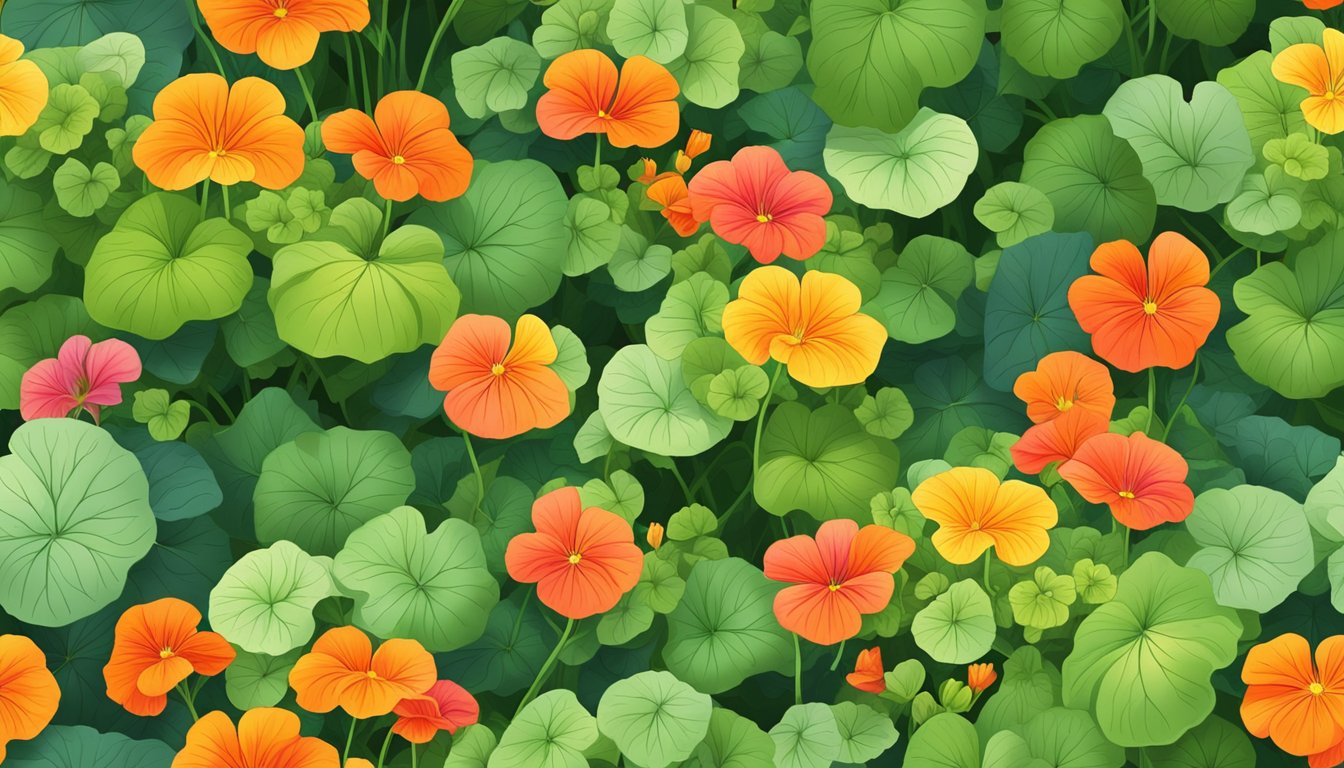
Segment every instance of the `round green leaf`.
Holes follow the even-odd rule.
[[[313,608],[321,600],[336,592],[329,573],[329,562],[311,556],[290,541],[279,541],[269,547],[248,552],[229,567],[210,594],[209,615],[211,627],[230,642],[247,652],[277,656],[304,645],[314,634]]]
[[[976,721],[976,729],[982,736],[1021,725],[1035,715],[1059,703],[1060,675],[1056,666],[1043,658],[1040,651],[1032,645],[1017,647],[1003,665],[1003,675],[1000,683],[985,703]]]
[[[1034,187],[1016,182],[1002,182],[989,188],[975,204],[973,211],[975,218],[988,229],[996,234],[999,247],[1004,248],[1014,245],[1030,237],[1050,231],[1054,221],[1054,209],[1049,200],[1043,193]]]
[[[912,735],[904,761],[904,768],[980,768],[980,742],[972,725],[963,716],[944,712],[933,716],[921,725]]]
[[[497,746],[497,738],[488,726],[477,724],[459,730],[453,737],[451,751],[442,768],[487,768],[489,756]]]
[[[803,66],[802,47],[797,38],[786,36],[772,30],[765,30],[758,34],[745,38],[746,49],[740,63],[739,86],[761,94],[789,86]]]
[[[81,72],[111,72],[116,76],[121,86],[128,88],[134,84],[146,61],[146,49],[140,38],[127,32],[110,32],[82,47],[76,55],[75,62]]]
[[[882,321],[892,338],[910,344],[923,343],[944,336],[952,331],[956,324],[956,304],[963,291],[970,285],[974,277],[974,261],[969,252],[957,242],[932,235],[921,235],[910,240],[901,253],[897,263],[883,272],[878,293],[865,307],[872,315]]]
[[[583,753],[597,740],[599,734],[597,722],[578,701],[574,693],[568,690],[558,689],[543,694],[532,701],[513,719],[504,731],[488,762],[488,768],[515,768],[519,766],[542,768],[588,768],[589,764]]]
[[[55,238],[50,234],[43,217],[43,201],[39,196],[31,192],[0,181],[0,290],[15,289],[24,292],[32,292],[41,286],[51,274],[52,264],[59,246]]]
[[[745,45],[737,25],[720,13],[704,5],[691,5],[685,7],[688,33],[684,51],[668,65],[668,69],[676,78],[686,99],[695,104],[712,109],[726,106],[736,98],[739,92],[739,62],[745,50]],[[676,3],[645,2],[645,4],[668,6]]]
[[[1157,15],[1163,26],[1176,36],[1195,40],[1209,46],[1219,47],[1228,45],[1240,38],[1247,29],[1254,15],[1256,6],[1254,0],[1169,0],[1157,7]]]
[[[966,664],[977,660],[989,651],[995,637],[996,631],[990,599],[976,582],[966,579],[954,584],[915,615],[911,628],[916,644],[935,661],[951,664]]]
[[[146,424],[149,434],[156,440],[164,441],[175,440],[186,428],[190,415],[190,407],[186,401],[170,401],[170,394],[165,390],[156,388],[135,392],[132,413],[134,419],[139,423]]]
[[[844,702],[830,706],[841,738],[839,761],[844,763],[861,764],[878,758],[895,744],[899,737],[891,717],[878,712],[869,706],[852,702]]]
[[[1124,749],[1106,741],[1092,717],[1085,711],[1055,707],[1035,715],[1020,730],[1031,754],[1054,768],[1120,768],[1126,764]]]
[[[1039,566],[1035,570],[1031,580],[1018,582],[1009,591],[1009,600],[1015,622],[1025,627],[1043,630],[1063,625],[1069,619],[1069,607],[1078,597],[1072,576],[1057,574],[1049,567]]]
[[[704,768],[775,768],[774,757],[775,746],[773,740],[752,721],[729,710],[714,708],[705,739],[697,748],[696,757]]]
[[[626,59],[640,54],[662,64],[668,64],[683,53],[688,42],[687,9],[684,4],[663,2],[659,0],[614,0],[607,23],[607,32],[617,52]]]
[[[463,49],[454,53],[451,58],[452,77],[457,101],[469,117],[480,119],[499,113],[520,109],[527,105],[529,91],[535,83],[540,70],[541,60],[535,49],[526,43],[507,37],[497,37],[482,45]]]
[[[610,685],[603,694],[597,708],[597,724],[601,733],[614,741],[621,753],[638,765],[650,768],[663,768],[688,758],[706,734],[710,721],[712,706],[710,697],[696,690],[667,671],[646,671]]]
[[[1147,748],[1145,753],[1154,768],[1256,768],[1256,753],[1249,737],[1243,729],[1217,716],[1210,716],[1207,720],[1189,731],[1173,744]]]
[[[671,286],[657,313],[645,323],[645,333],[649,348],[662,358],[669,360],[678,360],[688,344],[699,338],[718,335],[722,332],[721,318],[729,299],[728,287],[704,272],[697,272],[688,279]]]
[[[225,669],[225,681],[226,693],[231,703],[241,711],[257,707],[273,707],[279,704],[289,689],[288,674],[303,653],[303,648],[295,648],[290,651],[278,656],[239,651],[235,660]]]
[[[1119,0],[1005,0],[1002,8],[1001,29],[1003,49],[1030,74],[1068,80],[1076,75],[1082,66],[1101,58],[1115,45],[1128,21],[1125,10]]]
[[[748,420],[759,413],[761,399],[767,395],[770,387],[769,377],[758,366],[743,366],[736,369],[726,370],[714,376],[710,383],[706,396],[706,403],[718,414],[740,422]]]
[[[9,743],[5,765],[20,768],[169,768],[174,759],[174,750],[163,742],[155,740],[133,740],[120,733],[101,733],[85,725],[73,726],[56,725],[47,728],[36,738],[30,741]]]
[[[120,175],[112,165],[100,161],[91,169],[75,158],[68,158],[53,174],[52,181],[58,204],[68,213],[77,217],[89,217],[104,206],[120,184]]]
[[[608,362],[598,384],[598,406],[612,437],[629,446],[664,456],[689,456],[704,452],[727,436],[733,422],[710,411],[698,402],[683,379],[680,362],[665,361],[644,344],[622,347]]]
[[[796,704],[788,709],[777,725],[770,729],[769,734],[775,745],[775,765],[779,768],[828,768],[840,757],[842,741],[835,717],[830,707],[821,703]]]
[[[1239,193],[1228,204],[1225,210],[1227,223],[1238,231],[1267,237],[1296,228],[1302,219],[1303,211],[1301,201],[1304,185],[1286,174],[1280,167],[1272,165],[1265,168],[1263,172],[1246,175],[1240,184]]]
[[[1187,561],[1187,566],[1208,573],[1216,600],[1222,605],[1265,613],[1284,601],[1314,566],[1311,531],[1302,505],[1281,492],[1255,486],[1242,485],[1229,489],[1208,489],[1196,498],[1194,510],[1184,524],[1201,548]]]
[[[1219,71],[1216,82],[1227,88],[1237,100],[1254,148],[1258,152],[1269,140],[1282,139],[1295,132],[1307,132],[1307,127],[1300,107],[1302,88],[1277,81],[1270,68],[1275,55],[1263,50],[1252,53],[1235,65]]]
[[[572,277],[588,273],[608,263],[618,249],[621,235],[621,225],[612,219],[612,209],[607,204],[593,196],[581,195],[570,199],[565,218],[569,241],[563,273]]]
[[[609,43],[601,20],[611,9],[614,0],[559,0],[542,14],[541,23],[533,33],[533,45],[545,59],[553,59],[565,53],[582,48],[590,48],[602,44]],[[527,0],[518,0],[517,5],[523,9],[528,5]],[[491,33],[499,27],[491,27]]]
[[[617,248],[607,265],[608,270],[616,287],[626,292],[638,292],[653,287],[671,271],[672,252],[669,247],[662,245],[650,245],[644,236],[627,226],[623,226]]]
[[[907,397],[901,389],[890,387],[883,387],[874,395],[866,395],[861,405],[855,409],[855,416],[869,434],[893,441],[906,431],[914,422],[914,413]]]

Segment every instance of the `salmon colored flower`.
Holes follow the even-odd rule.
[[[62,344],[57,357],[41,360],[24,373],[20,385],[20,413],[25,420],[66,417],[73,411],[86,410],[98,423],[102,407],[116,405],[122,402],[121,384],[138,380],[142,371],[140,359],[135,349],[124,341],[112,339],[94,343],[86,336],[76,334]]]
[[[1241,716],[1248,731],[1260,738],[1270,737],[1280,749],[1297,756],[1310,756],[1330,750],[1344,742],[1344,636],[1335,635],[1324,640],[1316,650],[1314,663],[1308,641],[1300,635],[1288,633],[1252,647],[1246,657],[1241,676],[1247,687],[1240,708]]]
[[[670,174],[656,180],[648,187],[647,192],[649,199],[659,204],[661,214],[672,226],[678,235],[685,237],[693,234],[700,228],[700,222],[692,215],[685,181],[680,175]]]
[[[967,686],[977,694],[989,688],[996,681],[998,676],[993,664],[989,663],[970,664],[967,669]]]
[[[855,688],[866,692],[878,694],[882,693],[886,690],[885,673],[885,668],[882,660],[880,647],[875,647],[870,649],[861,650],[856,660],[854,672],[846,674],[846,681]]]
[[[914,540],[885,526],[868,525],[861,528],[851,519],[836,519],[822,523],[815,537],[799,535],[775,542],[768,548],[764,558],[764,573],[769,579],[792,584],[778,592],[774,600],[774,612],[781,626],[814,643],[829,645],[854,637],[861,630],[862,615],[880,612],[888,606],[894,590],[893,575],[914,551]]]
[[[436,668],[432,655],[413,639],[388,639],[374,652],[369,638],[358,628],[347,626],[329,629],[314,644],[310,652],[299,658],[289,675],[289,682],[296,692],[298,705],[311,712],[320,713],[330,712],[338,706],[353,717],[361,719],[388,714],[401,700],[425,693],[436,681]]]
[[[1210,277],[1208,260],[1200,249],[1182,235],[1165,231],[1151,243],[1147,265],[1137,248],[1128,241],[1113,241],[1100,245],[1091,256],[1091,269],[1098,274],[1078,277],[1068,291],[1069,304],[1083,330],[1091,335],[1094,352],[1116,367],[1133,373],[1157,366],[1179,369],[1189,365],[1217,322],[1221,305],[1216,294],[1206,287]]]
[[[537,596],[543,604],[568,618],[578,620],[611,610],[624,594],[636,587],[643,567],[643,553],[634,543],[633,530],[621,516],[597,507],[583,508],[577,488],[564,487],[540,496],[532,506],[532,519],[536,532],[518,534],[511,539],[504,554],[508,574],[519,583],[537,583]]]
[[[1027,416],[1035,423],[1048,422],[1076,408],[1093,412],[1106,420],[1110,420],[1116,399],[1110,374],[1106,366],[1074,350],[1049,353],[1039,361],[1034,371],[1026,371],[1018,377],[1013,388],[1014,394],[1027,405]]]
[[[737,298],[726,305],[721,321],[726,339],[735,350],[755,366],[772,358],[787,367],[790,375],[801,384],[818,388],[859,384],[875,371],[888,334],[880,321],[859,312],[862,301],[859,289],[844,276],[809,270],[801,279],[782,267],[772,266],[754,269],[742,280]]]
[[[165,86],[154,99],[154,121],[146,128],[132,149],[133,160],[155,186],[168,190],[185,189],[207,179],[226,186],[248,181],[269,189],[281,189],[296,181],[304,168],[304,131],[284,114],[285,100],[276,86],[257,77],[244,77],[230,86],[223,77],[213,74],[188,74]]]
[[[174,759],[171,768],[340,768],[341,761],[336,749],[318,738],[301,736],[299,716],[286,710],[277,708],[254,708],[243,713],[236,727],[227,714],[220,711],[210,712],[192,725],[187,734],[185,746]]]
[[[265,64],[276,69],[293,69],[309,62],[315,53],[320,33],[334,31],[350,32],[362,30],[370,21],[368,0],[196,0],[201,12],[215,39],[229,51],[239,54],[256,53]]]
[[[450,114],[442,101],[416,91],[395,91],[380,99],[372,119],[361,110],[347,109],[327,117],[322,123],[323,143],[333,152],[351,155],[355,170],[362,176],[373,181],[378,194],[388,200],[405,201],[419,195],[429,201],[443,201],[460,196],[467,188],[473,170],[473,158],[449,129]]]
[[[196,630],[202,618],[195,606],[176,598],[164,598],[150,603],[132,606],[125,611],[116,624],[114,645],[109,662],[102,668],[108,697],[134,714],[142,716],[158,715],[165,709],[168,693],[194,673],[210,677],[221,673],[236,657],[235,651],[224,638],[213,632]]]
[[[586,134],[605,134],[614,146],[622,148],[632,146],[659,147],[675,137],[679,129],[679,111],[675,100],[680,91],[677,81],[665,67],[643,56],[630,57],[618,72],[612,60],[599,50],[583,49],[563,54],[551,63],[542,80],[549,90],[538,99],[536,115],[541,131],[552,138],[567,140]]]
[[[1032,426],[1023,435],[1010,449],[1015,467],[1024,474],[1038,474],[1051,464],[1071,459],[1084,442],[1090,438],[1108,431],[1109,423],[1108,418],[1082,408],[1076,408],[1060,415],[1059,418]]]
[[[656,522],[649,524],[646,540],[652,549],[656,550],[660,547],[664,540],[665,530],[662,524]]]
[[[47,103],[49,95],[49,84],[45,75],[35,62],[20,59],[24,51],[23,42],[0,34],[0,136],[17,136],[26,132],[36,121]]]
[[[1324,31],[1322,44],[1302,43],[1291,45],[1279,52],[1272,62],[1271,71],[1278,81],[1304,88],[1309,95],[1300,104],[1303,116],[1309,125],[1327,134],[1336,134],[1344,130],[1344,32],[1328,27]]]
[[[691,207],[697,220],[710,222],[715,233],[728,242],[746,246],[755,260],[769,264],[781,255],[801,261],[815,255],[826,243],[826,225],[823,216],[829,212],[833,201],[830,189],[820,177],[807,171],[790,171],[777,151],[769,147],[753,146],[740,149],[731,160],[711,163],[694,176],[689,186]]]
[[[940,528],[931,536],[935,548],[949,562],[960,565],[974,562],[992,545],[1000,561],[1013,566],[1025,566],[1039,559],[1049,547],[1048,530],[1058,522],[1056,505],[1041,488],[1016,480],[1001,482],[993,472],[980,467],[956,467],[923,480],[912,493],[912,502],[925,517],[938,523]]]
[[[1172,448],[1138,431],[1126,436],[1113,433],[1100,434],[1085,441],[1070,460],[1060,465],[1058,471],[1087,502],[1107,504],[1116,520],[1133,530],[1147,530],[1165,522],[1181,522],[1193,511],[1194,494],[1186,482],[1188,466],[1184,458]]]
[[[425,694],[404,699],[392,710],[398,717],[391,730],[412,743],[423,744],[431,741],[438,732],[445,730],[453,735],[458,729],[477,723],[479,715],[479,705],[471,694],[452,681],[439,680]]]
[[[502,439],[515,436],[536,428],[549,428],[563,420],[570,412],[569,391],[557,373],[548,366],[556,361],[558,351],[549,328],[537,316],[525,315],[519,317],[511,349],[509,324],[498,317],[467,314],[456,320],[431,358],[429,381],[438,390],[447,392],[444,403],[445,412],[453,423],[470,434],[485,438]]]
[[[58,684],[46,665],[46,656],[29,638],[19,635],[0,635],[0,763],[5,759],[7,743],[12,740],[29,740],[35,738],[49,723],[57,711],[61,695]]]

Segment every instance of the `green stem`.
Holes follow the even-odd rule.
[[[355,733],[356,727],[359,721],[357,718],[352,717],[351,722],[342,756],[342,767],[347,763]]]
[[[1237,249],[1217,263],[1210,272],[1210,281],[1228,264],[1237,256],[1244,252],[1249,252],[1248,247],[1242,246]]]
[[[1201,361],[1197,353],[1194,359],[1192,374],[1190,382],[1180,400],[1174,410],[1170,414],[1162,435],[1161,441],[1165,443],[1171,430],[1175,417],[1184,406],[1195,385],[1198,378],[1200,362]]]
[[[175,687],[181,695],[184,702],[194,723],[200,719],[194,704],[194,698],[188,689],[184,684],[180,683]]]
[[[354,54],[351,44],[351,35],[343,35],[345,50],[345,58],[347,74],[347,78],[348,102],[358,106],[358,92],[355,84],[354,61]]]
[[[1177,213],[1177,218],[1191,235],[1195,238],[1210,257],[1218,252],[1218,250],[1211,241],[1182,214]]]
[[[595,148],[594,169],[595,173],[601,166],[602,134],[597,132],[595,135]]]
[[[381,9],[378,45],[376,50],[378,54],[376,65],[377,86],[380,97],[386,93],[384,75],[384,63],[389,57],[388,45],[390,41],[389,26],[389,10],[392,0],[383,0]]]
[[[1151,428],[1155,406],[1156,388],[1155,368],[1150,367],[1147,372],[1148,376],[1148,384],[1147,401],[1148,413],[1147,420],[1144,432],[1146,436],[1151,434]]]
[[[991,551],[987,548],[984,555],[983,570],[983,583],[987,594],[993,597],[995,592],[992,586],[990,575],[991,571]]]
[[[471,521],[474,524],[476,513],[480,506],[485,492],[483,474],[480,468],[469,434],[464,430],[462,434],[467,454],[477,481],[477,494],[472,508]]]
[[[362,38],[356,37],[355,42],[355,46],[358,56],[366,114],[373,116],[375,106],[370,90],[366,55],[364,49]]]
[[[673,458],[670,462],[671,471],[682,490],[688,505],[695,503],[694,496],[689,486],[688,486],[676,465],[675,461]]]
[[[421,71],[416,83],[416,90],[422,90],[426,81],[434,54],[444,34],[463,4],[465,0],[453,0],[441,20],[439,25],[435,32],[425,56]]]
[[[387,752],[389,748],[393,735],[391,728],[390,727],[380,749],[377,765],[377,768],[383,768]]]
[[[410,75],[407,63],[407,40],[409,21],[410,14],[411,16],[413,0],[406,0],[403,15],[401,22],[400,37],[398,47],[399,73],[399,79],[402,83],[408,80]]]
[[[801,669],[801,654],[798,635],[793,632],[794,658],[794,685],[795,705],[802,705]]]
[[[294,72],[297,80],[306,102],[312,122],[318,121],[318,112],[312,91],[302,70],[302,67],[295,67]]]
[[[746,483],[743,487],[738,495],[719,519],[719,529],[722,530],[727,521],[739,507],[741,503],[751,491],[752,487],[751,483]]]
[[[210,184],[210,179],[207,178],[202,181],[202,189],[200,203],[201,215],[203,221],[206,218],[207,214]]]
[[[1131,529],[1127,526],[1122,525],[1123,531],[1122,561],[1125,568],[1127,569],[1129,562],[1130,539]]]
[[[1149,0],[1147,25],[1148,23],[1147,40],[1143,56],[1145,63],[1154,47],[1156,30],[1157,12],[1157,0]]]
[[[523,617],[535,590],[533,586],[529,585],[526,592],[522,603],[519,609],[510,637],[509,648],[514,647],[521,629]]]
[[[1168,69],[1169,57],[1173,36],[1169,30],[1164,30],[1164,39],[1159,59],[1158,72],[1166,72]]]
[[[410,746],[411,752],[411,768],[417,768],[417,751],[416,744],[412,742]]]
[[[228,76],[222,61],[211,37],[205,33],[199,21],[195,0],[184,0],[187,6],[189,19],[190,19],[196,35],[205,45],[215,63],[220,75],[227,80]]]
[[[211,397],[221,408],[230,422],[236,421],[236,414],[218,391],[212,386],[207,386],[207,392]]]
[[[759,408],[752,451],[752,476],[751,481],[753,483],[759,468],[759,451],[766,413],[778,380],[784,368],[783,364],[776,362],[776,366],[771,378],[769,388]]]
[[[224,212],[224,218],[227,219],[231,218],[230,189],[229,185],[221,185],[221,190],[223,198]]]
[[[392,219],[393,201],[389,199],[385,201],[382,232],[382,239],[385,240],[389,234],[390,223]]]
[[[514,716],[515,720],[529,702],[544,683],[563,648],[571,635],[575,623],[573,618],[569,618],[555,648],[544,663],[538,674],[520,702]]]
[[[202,404],[192,399],[186,399],[185,402],[187,402],[190,407],[194,407],[202,413],[211,424],[213,426],[218,426],[218,421],[210,410]]]
[[[840,643],[832,663],[830,667],[830,671],[834,672],[837,668],[842,657],[847,640],[845,639]]]

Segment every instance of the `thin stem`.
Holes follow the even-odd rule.
[[[355,43],[355,47],[358,55],[365,107],[366,114],[373,115],[374,103],[370,92],[367,62],[362,39],[356,36]]]
[[[801,654],[798,635],[793,632],[794,658],[794,685],[795,705],[802,705],[801,669]]]
[[[342,756],[342,763],[343,767],[348,761],[349,754],[351,749],[355,733],[356,727],[359,721],[357,718],[352,717],[351,722]]]
[[[218,426],[218,421],[210,410],[202,404],[192,399],[186,399],[185,402],[187,402],[190,407],[194,407],[202,413],[211,424],[213,426]]]
[[[318,121],[318,112],[312,91],[302,70],[302,67],[296,67],[293,71],[297,80],[306,102],[310,115],[311,121]]]
[[[224,218],[228,219],[231,218],[230,189],[229,185],[221,185],[221,190],[223,198],[224,214]]]
[[[832,672],[836,670],[842,657],[847,640],[848,639],[843,639],[839,645],[830,668]]]
[[[984,555],[983,568],[983,583],[987,594],[992,597],[996,594],[990,578],[991,568],[991,551],[987,548]]]
[[[777,383],[784,366],[777,362],[770,381],[770,386],[761,404],[758,414],[752,452],[752,475],[751,482],[753,482],[759,469],[759,450],[766,413]]]
[[[523,617],[535,590],[533,586],[529,585],[526,592],[521,606],[520,607],[511,633],[509,647],[514,647],[521,629]]]
[[[673,458],[670,462],[671,471],[682,490],[688,505],[695,503],[694,496],[689,486],[688,486],[676,465],[675,461]]]
[[[1131,529],[1127,526],[1122,525],[1123,531],[1122,561],[1125,568],[1127,569],[1129,562],[1130,539]]]
[[[1197,353],[1194,359],[1192,374],[1190,382],[1176,407],[1170,414],[1162,435],[1161,441],[1165,443],[1171,430],[1175,417],[1184,406],[1195,385],[1198,378],[1200,362],[1200,358]]]
[[[1147,40],[1143,56],[1145,63],[1154,47],[1156,30],[1157,12],[1157,0],[1149,0],[1147,25],[1148,23]]]
[[[415,90],[422,90],[426,81],[434,54],[440,42],[448,27],[464,3],[464,0],[452,0],[432,38],[424,59],[421,71],[416,83]]]
[[[1148,383],[1147,402],[1148,412],[1146,425],[1144,431],[1144,435],[1150,435],[1155,406],[1156,388],[1156,382],[1155,369],[1151,367],[1147,370],[1148,378]]]
[[[381,747],[377,764],[377,768],[383,768],[387,752],[393,735],[393,731],[390,727]]]
[[[206,218],[207,214],[210,184],[210,178],[205,178],[202,183],[202,189],[200,202],[201,216],[203,220]]]
[[[383,0],[381,11],[379,33],[379,40],[377,48],[376,76],[378,90],[380,97],[386,93],[384,77],[384,63],[388,58],[389,52],[387,48],[390,41],[389,28],[389,10],[392,0]]]
[[[207,392],[211,397],[222,409],[230,422],[236,420],[236,414],[218,391],[212,386],[207,386]]]
[[[194,0],[184,0],[187,6],[189,19],[190,19],[196,35],[205,45],[215,63],[220,75],[227,80],[228,76],[222,61],[212,39],[203,30],[198,19],[196,3]]]
[[[348,101],[353,104],[358,104],[358,95],[355,83],[354,64],[354,55],[350,41],[351,37],[349,34],[343,36],[345,51],[345,58],[347,73],[347,79]]]
[[[194,723],[200,719],[194,704],[194,698],[187,687],[183,683],[179,683],[176,688],[181,695],[184,702]]]
[[[385,201],[382,233],[382,237],[385,241],[388,235],[392,217],[393,201],[389,199]]]
[[[1164,39],[1159,59],[1158,72],[1166,72],[1168,68],[1169,57],[1172,41],[1174,36],[1170,33],[1170,30],[1164,30]]]
[[[596,172],[601,166],[602,134],[596,132],[595,137],[595,147],[594,172]]]
[[[1196,240],[1198,240],[1201,246],[1205,249],[1206,253],[1211,255],[1217,253],[1218,250],[1211,241],[1184,216],[1177,212],[1177,218]]]
[[[411,768],[417,768],[417,746],[413,741],[410,746],[411,750]]]
[[[752,487],[751,483],[745,483],[738,495],[719,519],[719,529],[722,530],[727,521],[741,505],[741,503],[751,491]]]
[[[544,683],[563,648],[571,635],[574,625],[574,619],[569,618],[554,650],[546,660],[538,674],[520,702],[514,716],[515,720],[529,702]]]
[[[1210,272],[1210,282],[1212,278],[1237,256],[1244,252],[1251,250],[1244,246],[1237,249],[1216,264]]]
[[[462,434],[467,454],[477,481],[477,494],[473,504],[471,518],[471,522],[474,524],[476,513],[479,508],[484,496],[484,479],[469,434],[464,430]]]
[[[407,63],[407,40],[409,21],[409,17],[412,11],[412,4],[413,0],[406,0],[403,15],[401,22],[400,37],[398,47],[399,73],[399,78],[402,83],[408,80],[410,75]]]

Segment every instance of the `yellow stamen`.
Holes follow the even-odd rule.
[[[836,592],[840,589],[840,585],[832,583],[828,585],[828,589],[832,592]]]
[[[568,557],[568,562],[572,565],[577,564],[581,561],[582,557],[581,553],[577,552],[573,552]]]
[[[163,648],[159,653],[161,659],[166,659],[171,657],[175,654],[172,648]]]
[[[1129,499],[1135,499],[1135,493],[1131,491],[1121,491],[1117,494],[1122,498]]]
[[[392,158],[392,162],[397,165],[403,165],[406,161],[405,157],[401,155],[397,155]]]
[[[767,214],[757,214],[756,220],[760,223],[766,223],[772,221],[773,217]]]
[[[1062,396],[1057,399],[1056,406],[1058,411],[1064,412],[1069,411],[1074,405],[1074,400],[1067,400]]]
[[[1156,302],[1151,300],[1146,300],[1143,304],[1143,311],[1148,315],[1155,315],[1158,310],[1158,306]]]
[[[600,118],[609,118],[610,116],[603,110],[598,110],[597,116]]]
[[[1328,101],[1333,101],[1336,97],[1336,93],[1333,91],[1328,91],[1324,94],[1323,98]]]
[[[1312,695],[1318,696],[1324,694],[1324,686],[1318,682],[1312,682],[1309,686],[1309,690]]]
[[[287,17],[288,13],[288,9],[284,7],[277,7],[273,12],[274,17],[279,19],[283,19]]]
[[[366,674],[369,679],[379,679],[379,676],[377,672],[373,670],[369,670]]]
[[[504,374],[506,370],[502,364],[496,363],[491,367],[491,373],[496,376],[500,376]]]

